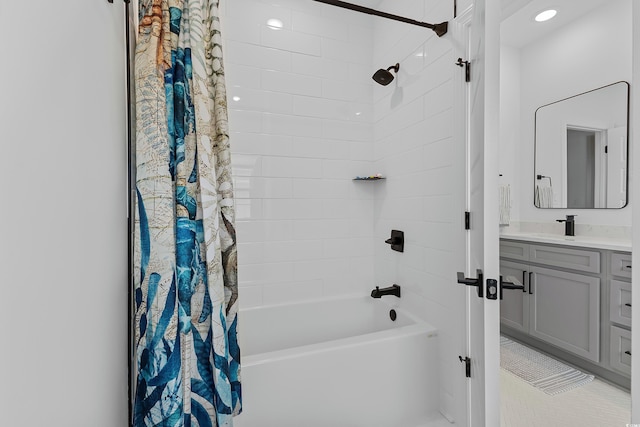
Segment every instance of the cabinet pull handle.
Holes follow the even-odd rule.
[[[527,292],[526,291],[525,289],[526,279],[526,273],[528,272],[524,271],[523,272],[523,276],[522,280],[523,288],[523,293]]]
[[[633,306],[629,303],[625,303],[625,306],[629,307]]]
[[[529,272],[529,294],[531,295],[533,294],[532,285],[532,278],[533,272]]]
[[[630,356],[631,356],[631,351],[625,351],[624,353]]]

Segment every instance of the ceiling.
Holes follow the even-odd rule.
[[[502,0],[503,19],[501,27],[501,39],[503,44],[519,48],[539,38],[548,34],[610,0]],[[550,8],[558,10],[557,15],[551,20],[541,23],[535,22],[533,18],[537,13]]]

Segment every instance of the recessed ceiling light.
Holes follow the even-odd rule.
[[[234,96],[232,97],[233,101],[237,102],[240,101],[241,98],[238,96]]]
[[[543,11],[536,15],[535,20],[535,21],[539,22],[543,22],[548,20],[554,17],[557,13],[557,11],[553,9],[551,9]]]
[[[283,27],[283,23],[281,20],[274,18],[272,18],[267,20],[267,26],[272,29],[277,30],[282,29]]]

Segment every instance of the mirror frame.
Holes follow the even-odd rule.
[[[534,113],[534,154],[533,161],[534,165],[533,172],[533,190],[534,188],[533,204],[536,209],[571,209],[588,210],[595,209],[599,210],[614,209],[622,209],[629,205],[629,184],[630,142],[629,137],[630,133],[629,129],[630,115],[630,83],[626,81],[622,80],[596,88],[565,98],[543,105],[537,108]],[[568,100],[586,94],[621,83],[626,84],[626,148],[627,152],[626,159],[626,163],[627,171],[625,179],[625,190],[626,195],[625,204],[620,207],[577,208],[561,207],[557,207],[543,208],[536,205],[535,197],[537,161],[538,116],[538,111],[542,108]]]

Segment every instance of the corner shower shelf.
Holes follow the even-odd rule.
[[[386,179],[386,177],[378,176],[374,176],[362,177],[358,176],[354,178],[353,177],[353,181],[371,181],[382,180]]]

